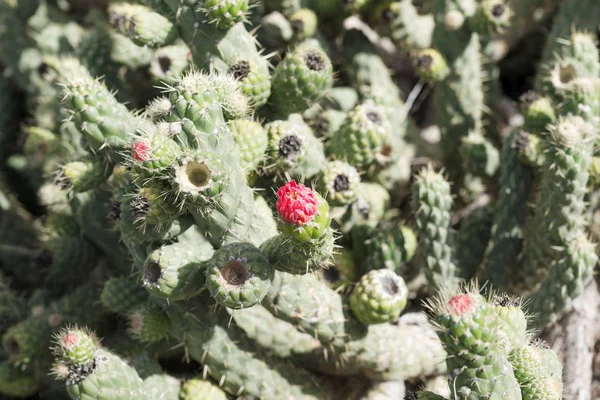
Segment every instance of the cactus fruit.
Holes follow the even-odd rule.
[[[360,322],[367,326],[373,324],[388,322],[392,322],[398,319],[400,314],[406,305],[408,290],[402,278],[398,276],[392,271],[387,269],[381,270],[373,270],[363,276],[353,289],[350,299],[350,305],[353,313]]]

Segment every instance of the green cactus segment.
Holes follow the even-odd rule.
[[[529,213],[528,204],[533,177],[532,169],[520,162],[518,152],[515,146],[521,131],[515,130],[505,140],[501,153],[500,186],[498,199],[496,205],[489,247],[486,253],[487,263],[484,273],[484,280],[490,281],[495,288],[502,290],[507,288],[518,265],[517,259],[522,250],[525,226]]]
[[[521,131],[517,135],[514,145],[518,153],[519,159],[521,162],[533,168],[541,168],[545,163],[545,158],[546,154],[545,149],[545,143],[542,138],[536,135]]]
[[[490,35],[501,32],[509,26],[513,13],[508,4],[502,0],[483,0],[478,5],[473,15],[469,20],[470,28],[483,35]]]
[[[227,395],[216,385],[208,381],[197,378],[189,380],[182,384],[179,396],[180,400],[227,400]]]
[[[250,339],[254,340],[257,344],[261,348],[274,355],[283,358],[298,355],[307,354],[316,349],[321,348],[321,343],[309,334],[301,332],[293,325],[285,321],[278,318],[262,306],[258,305],[248,309],[233,312],[232,316],[237,326],[241,328],[247,335]]]
[[[415,68],[415,71],[421,78],[435,82],[440,81],[446,78],[450,72],[447,64],[442,55],[436,49],[425,49],[416,52],[413,56],[413,64]]]
[[[104,285],[101,295],[101,301],[103,306],[110,311],[123,316],[138,308],[148,300],[148,292],[139,284],[132,279],[120,278],[110,278]]]
[[[228,73],[238,80],[241,90],[250,99],[252,107],[258,108],[266,104],[271,93],[271,80],[268,61],[259,55],[245,59],[239,60],[229,66]]]
[[[548,270],[550,264],[557,254],[556,246],[562,245],[584,228],[584,212],[585,208],[584,197],[586,192],[591,162],[592,143],[594,139],[593,126],[579,117],[561,118],[550,134],[549,147],[546,157],[546,162],[542,177],[540,200],[535,213],[529,223],[525,242],[523,267],[519,271],[519,286],[527,290],[534,289]]]
[[[54,354],[69,364],[85,364],[92,361],[97,347],[94,337],[84,330],[75,328],[61,330],[55,337]]]
[[[142,170],[143,173],[150,174],[162,172],[170,165],[181,155],[182,151],[175,141],[169,138],[172,129],[176,129],[175,125],[171,125],[163,123],[149,131],[141,134],[134,140],[131,146],[131,164],[134,168]]]
[[[548,65],[552,63],[557,59],[562,59],[573,55],[573,46],[564,46],[565,41],[569,41],[573,32],[593,32],[597,27],[597,22],[600,15],[600,11],[593,0],[576,0],[568,4],[562,3],[554,20],[552,29],[546,39],[546,44],[543,51],[542,58],[542,63]],[[550,71],[544,73],[540,73],[536,79],[536,87],[541,87],[548,78]],[[597,52],[588,52],[584,57],[597,57]],[[596,74],[586,75],[597,77],[598,73],[596,70]],[[591,35],[587,36],[591,39]]]
[[[242,119],[227,122],[230,129],[240,156],[240,163],[246,172],[254,171],[259,164],[264,160],[268,144],[268,135],[264,128],[258,122]]]
[[[362,277],[353,289],[350,298],[350,305],[353,313],[358,320],[365,326],[387,322],[396,322],[407,303],[408,290],[403,279],[392,271],[387,269],[370,271]]]
[[[210,23],[214,23],[218,28],[227,29],[240,22],[244,22],[249,8],[249,0],[204,0],[203,11],[205,12]]]
[[[460,272],[463,278],[470,279],[475,276],[484,260],[484,256],[490,240],[493,220],[493,210],[491,206],[484,206],[476,209],[471,213],[461,222],[461,226],[456,238],[456,259],[457,265],[460,265]]]
[[[144,343],[153,343],[164,339],[168,336],[170,327],[170,322],[166,315],[160,308],[153,306],[145,306],[136,310],[129,315],[129,319],[128,332],[130,336]]]
[[[358,186],[360,182],[360,177],[357,170],[347,163],[340,161],[332,161],[327,164],[326,168],[323,172],[317,185],[318,189],[325,198],[329,204],[334,206],[347,204],[353,202],[356,198]]]
[[[543,134],[547,133],[549,125],[553,124],[556,120],[556,116],[552,102],[548,97],[539,97],[533,92],[528,92],[521,97],[521,107],[524,118],[524,126],[527,131],[534,134]]]
[[[496,317],[493,309],[482,296],[475,293],[462,293],[447,299],[441,299],[439,305],[435,307],[436,316],[435,321],[439,326],[438,335],[448,353],[447,363],[448,369],[451,373],[450,377],[452,398],[477,399],[486,398],[499,400],[507,397],[517,399],[521,399],[521,392],[519,384],[513,372],[512,367],[502,349],[502,341],[495,333]]]
[[[127,36],[135,43],[140,46],[159,47],[169,44],[175,40],[177,36],[177,30],[173,23],[163,16],[149,8],[138,4],[120,3],[112,3],[109,8],[109,21],[113,27],[123,34]]]
[[[155,52],[150,62],[150,66],[149,71],[152,76],[154,82],[161,82],[165,84],[174,84],[176,80],[176,77],[181,76],[185,70],[189,67],[191,55],[189,47],[183,43],[175,43],[174,45],[162,47]]]
[[[206,277],[208,290],[217,303],[223,306],[234,309],[247,308],[261,302],[267,293],[273,278],[273,270],[266,257],[253,245],[246,243],[238,243],[225,246],[216,251],[214,255],[207,263]]]
[[[269,100],[277,115],[285,115],[302,112],[323,97],[333,84],[333,67],[326,53],[318,47],[308,44],[298,46],[291,52],[287,54],[285,58],[276,68],[272,78],[273,91]]]
[[[8,361],[3,361],[0,365],[0,393],[3,395],[18,398],[29,398],[39,392],[40,388],[40,384],[38,380],[26,371],[24,371],[19,367],[9,363]]]
[[[529,339],[528,328],[528,324],[529,320],[523,311],[521,301],[507,296],[498,296],[493,299],[495,303],[493,307],[497,315],[498,331],[499,335],[503,336],[504,346],[508,349],[515,347],[520,347],[526,345]]]
[[[114,150],[125,150],[129,144],[136,129],[138,121],[127,109],[124,105],[120,104],[106,87],[99,81],[91,77],[87,71],[74,59],[65,59],[60,63],[60,68],[64,68],[64,103],[67,109],[74,114],[74,118],[76,125],[83,135],[87,145],[92,151],[99,152],[108,148]]]
[[[275,269],[293,274],[305,274],[322,268],[326,268],[331,263],[334,251],[334,245],[335,239],[331,229],[327,229],[322,236],[318,239],[306,242],[301,242],[290,236],[282,234],[272,237],[264,242],[259,248],[266,256],[271,264]]]
[[[370,102],[365,102],[350,112],[341,127],[333,136],[328,150],[333,157],[349,163],[360,171],[366,169],[376,161],[389,137],[391,128],[382,108]]]
[[[377,10],[380,14],[376,16],[378,22],[381,21],[381,24],[384,28],[384,33],[389,33],[394,42],[401,47],[409,49],[425,49],[431,46],[435,23],[432,15],[420,15],[412,0],[396,1]]]
[[[76,364],[77,368],[73,368],[63,364],[67,369],[66,385],[68,394],[72,399],[85,398],[91,398],[99,400],[141,400],[147,398],[145,393],[142,379],[139,377],[136,371],[120,358],[113,354],[104,350],[97,350],[92,361],[86,365],[80,365]],[[55,371],[60,367],[55,366]]]
[[[239,329],[229,323],[231,317],[222,310],[218,312],[203,306],[204,298],[183,308],[174,306],[167,309],[173,328],[173,335],[183,342],[192,357],[206,366],[206,370],[210,376],[220,383],[220,387],[227,392],[236,396],[242,396],[250,400],[283,398],[291,396],[308,400],[330,398],[325,388],[317,386],[308,373],[299,371],[298,367],[264,355],[258,352]]]
[[[454,280],[458,270],[452,260],[452,250],[450,246],[452,197],[450,189],[450,185],[443,175],[434,171],[432,167],[428,166],[420,172],[414,184],[413,191],[412,205],[416,220],[418,230],[419,250],[425,268],[425,272],[431,288],[435,288]]]
[[[99,254],[97,249],[88,241],[80,235],[75,236],[69,236],[55,237],[49,241],[48,246],[52,254],[52,261],[49,272],[49,278],[56,280],[62,280],[66,279],[65,274],[71,274],[71,278],[79,279],[93,268],[99,260]]]
[[[448,400],[447,398],[443,396],[430,391],[422,391],[417,394],[417,400]]]
[[[297,11],[290,15],[289,21],[294,33],[294,38],[299,41],[309,38],[314,36],[317,30],[317,16],[313,10],[304,8]]]
[[[460,150],[462,160],[465,171],[469,172],[474,176],[486,177],[490,178],[494,176],[499,168],[500,160],[499,152],[490,141],[480,134],[471,133],[462,138]]]
[[[417,249],[417,238],[413,230],[406,226],[400,226],[394,225],[382,224],[371,230],[369,239],[365,242],[366,246],[364,254],[359,255],[362,260],[364,256],[364,264],[367,271],[385,268],[393,271],[402,276],[406,276],[409,273],[408,264],[412,259]],[[357,241],[362,239],[356,237]]]
[[[175,243],[164,245],[150,253],[144,265],[144,270],[142,282],[151,295],[161,298],[166,298],[173,301],[186,299],[199,293],[204,287],[206,266],[200,262],[212,256],[213,249],[197,249],[185,244]]]
[[[266,152],[267,156],[265,168],[267,172],[271,170],[278,171],[283,171],[291,169],[296,166],[305,154],[306,150],[306,139],[301,128],[301,126],[291,121],[276,120],[267,124],[265,128],[268,138],[268,144]]]
[[[56,179],[60,186],[67,189],[71,189],[76,192],[84,192],[95,188],[106,181],[112,172],[112,168],[104,162],[103,156],[94,156],[78,161],[69,162],[60,170]]]
[[[484,104],[484,96],[481,66],[481,48],[479,35],[470,31],[466,26],[453,31],[448,24],[437,24],[433,36],[433,47],[439,51],[446,61],[450,69],[450,74],[436,86],[436,93],[434,101],[437,112],[436,119],[441,131],[442,141],[445,157],[445,164],[448,168],[450,179],[460,185],[458,178],[462,175],[460,158],[458,150],[460,146],[462,137],[470,133],[481,133]],[[436,1],[433,6],[436,19],[447,20],[450,13],[457,13],[447,1]]]
[[[143,383],[145,394],[151,398],[162,400],[181,400],[179,395],[181,388],[181,383],[179,379],[165,374],[155,374],[145,379]]]
[[[562,316],[571,309],[573,300],[579,296],[592,278],[594,268],[598,261],[594,245],[588,241],[583,232],[569,241],[563,249],[559,252],[557,260],[553,261],[548,274],[537,291],[529,298],[528,309],[536,326],[542,327],[555,322]]]
[[[45,351],[51,336],[51,330],[47,322],[41,319],[30,318],[20,322],[7,330],[2,337],[2,344],[4,349],[12,361],[27,364],[34,362]]]
[[[320,275],[321,279],[331,287],[335,289],[348,287],[358,279],[357,273],[357,269],[352,252],[349,249],[341,248],[334,255],[334,260],[332,265],[325,269],[322,269]]]
[[[554,352],[532,345],[516,348],[510,352],[509,357],[514,369],[515,375],[521,384],[521,388],[523,399],[533,400],[534,399],[561,399],[563,391],[562,374],[562,368],[558,362],[559,369],[555,369],[557,358]],[[552,357],[547,357],[549,353]]]

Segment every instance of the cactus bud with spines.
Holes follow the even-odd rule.
[[[209,22],[215,24],[218,28],[227,29],[240,22],[245,22],[249,7],[249,0],[204,0],[203,3],[202,10],[205,12]]]
[[[524,118],[524,127],[530,132],[536,134],[546,134],[548,127],[556,121],[556,116],[552,102],[548,97],[539,97],[534,91],[529,91],[520,97],[521,108]]]
[[[353,202],[357,195],[357,189],[360,182],[360,177],[357,170],[350,165],[342,161],[332,161],[328,163],[319,180],[317,186],[320,192],[330,204],[334,206],[347,204]]]
[[[299,125],[289,120],[276,120],[267,124],[265,128],[268,138],[268,144],[266,152],[265,168],[267,172],[272,168],[276,171],[292,169],[300,160],[304,155],[306,150],[305,146],[305,138]]]
[[[307,38],[314,36],[316,32],[317,28],[317,16],[313,10],[304,8],[297,11],[290,15],[289,20],[292,28],[294,32],[295,40],[301,41]]]
[[[472,29],[481,34],[493,34],[500,33],[509,26],[512,16],[512,11],[509,5],[503,0],[483,0],[478,4],[474,15],[470,17],[469,22]]]
[[[109,15],[108,19],[112,26],[124,35],[128,36],[133,42],[141,46],[160,47],[170,44],[177,36],[176,26],[167,18],[149,8],[142,5],[125,3],[112,3],[108,11]]]
[[[97,340],[88,330],[73,326],[60,330],[54,337],[54,344],[53,351],[55,355],[68,363],[77,364],[86,364],[92,361],[97,345]]]
[[[415,71],[421,78],[435,82],[445,79],[450,72],[447,63],[441,54],[436,49],[422,49],[414,52],[412,56]]]
[[[357,319],[365,326],[388,322],[396,322],[407,303],[408,290],[403,279],[394,272],[387,269],[370,271],[361,278],[354,287],[349,299],[352,312]]]
[[[149,71],[152,76],[154,82],[161,82],[164,84],[171,84],[175,83],[176,77],[181,75],[190,65],[190,51],[188,46],[183,43],[175,43],[175,44],[157,49],[154,53],[150,63]]]
[[[227,72],[232,75],[237,80],[242,91],[250,100],[250,105],[256,109],[266,104],[271,93],[271,80],[269,70],[269,65],[266,59],[259,55],[244,59],[240,59],[230,65]]]
[[[57,174],[56,179],[57,183],[65,189],[70,189],[76,192],[84,192],[95,188],[105,182],[112,173],[112,166],[108,164],[102,155],[92,156],[76,161],[65,164]]]
[[[110,311],[123,316],[140,307],[148,300],[148,292],[138,283],[131,279],[121,278],[112,278],[105,282],[103,290],[100,297],[103,306]]]
[[[323,97],[333,84],[333,68],[330,60],[326,53],[319,47],[309,44],[300,44],[294,50],[287,54],[285,58],[276,68],[272,78],[273,89],[269,100],[277,115],[285,115],[304,111]]]
[[[128,332],[130,336],[144,343],[153,343],[164,339],[168,336],[170,327],[170,321],[161,309],[155,306],[150,305],[146,305],[134,311],[129,315]]]
[[[251,307],[261,302],[270,287],[274,271],[265,256],[253,245],[246,243],[238,243],[225,246],[216,251],[212,258],[207,261],[206,284],[211,296],[221,305],[233,309],[239,309]]]

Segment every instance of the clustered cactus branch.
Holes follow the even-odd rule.
[[[562,376],[565,357],[544,344],[539,333],[561,322],[592,281],[598,261],[593,215],[598,208],[600,100],[600,59],[597,40],[600,6],[594,0],[380,0],[3,0],[0,11],[0,397],[110,400],[341,399],[560,399],[571,391]],[[509,92],[513,59],[531,72],[516,94]],[[523,121],[504,116],[507,101]],[[437,126],[437,140],[424,127]],[[578,399],[593,399],[590,389]]]

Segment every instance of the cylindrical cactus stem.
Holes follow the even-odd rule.
[[[585,233],[581,232],[580,234],[568,240],[559,252],[557,259],[553,261],[548,273],[538,290],[528,299],[527,308],[532,317],[532,326],[543,327],[555,322],[571,309],[573,300],[584,291],[585,287],[592,277],[594,268],[598,261],[594,245],[585,237]]]
[[[407,280],[413,272],[408,265],[414,256],[417,249],[417,237],[412,229],[406,226],[395,223],[382,223],[368,231],[370,236],[365,242],[363,236],[352,230],[355,253],[367,271],[381,269],[385,268],[393,271]],[[357,243],[364,240],[364,243]]]
[[[528,223],[524,246],[523,267],[519,269],[515,282],[516,287],[526,291],[535,289],[541,282],[557,253],[556,246],[563,246],[573,235],[577,235],[585,226],[584,212],[585,208],[584,197],[587,189],[594,137],[594,127],[581,118],[570,116],[559,120],[550,134],[545,166],[542,177],[540,201],[532,218]]]
[[[499,167],[500,161],[500,157],[498,149],[494,147],[493,143],[484,136],[476,133],[471,133],[466,136],[463,136],[461,140],[460,152],[463,164],[464,170],[473,175],[485,178],[493,178]]]
[[[484,262],[484,256],[490,240],[493,220],[493,208],[489,204],[476,209],[461,221],[460,229],[457,235],[456,244],[456,261],[460,268],[461,277],[468,280],[476,276],[482,263]]]
[[[533,168],[542,168],[545,163],[545,141],[540,136],[522,131],[518,131],[513,145],[518,154],[519,161]]]
[[[309,400],[328,399],[332,396],[326,387],[318,385],[309,373],[299,370],[299,366],[255,352],[255,347],[238,327],[230,323],[230,316],[223,308],[217,309],[209,305],[210,300],[207,296],[166,308],[172,324],[172,334],[183,343],[190,355],[204,366],[206,373],[216,380],[222,389],[230,394],[254,400],[263,399],[276,399],[290,396]]]
[[[486,254],[487,263],[483,275],[484,281],[488,281],[497,289],[504,290],[508,287],[513,274],[517,271],[518,257],[521,252],[523,244],[525,225],[530,212],[527,205],[532,187],[533,171],[519,160],[518,150],[516,146],[520,131],[516,129],[505,139],[501,153],[499,193],[495,208],[490,241]]]
[[[172,301],[182,300],[196,295],[203,290],[206,280],[206,265],[201,262],[210,258],[214,251],[211,247],[204,245],[199,247],[186,244],[174,243],[164,245],[150,253],[144,265],[142,283],[152,296],[168,299]]]
[[[434,171],[433,166],[428,166],[419,173],[413,187],[412,205],[418,229],[417,234],[419,241],[418,250],[425,269],[425,273],[428,279],[430,288],[434,289],[456,279],[457,269],[452,258],[451,237],[451,222],[452,198],[450,184],[442,174]]]
[[[123,3],[120,2],[111,4],[108,10],[108,19],[110,24],[121,33],[127,36],[135,43],[141,46],[158,47],[162,47],[171,43],[177,38],[177,30],[175,25],[167,18],[149,8],[139,4]]]
[[[268,144],[268,136],[266,130],[257,122],[245,119],[234,120],[227,122],[230,129],[240,156],[240,162],[247,174],[255,170],[258,165],[265,159],[265,154]]]
[[[131,312],[128,317],[128,334],[133,338],[143,343],[154,343],[164,339],[169,335],[170,321],[162,310],[158,307],[151,304],[147,304]]]
[[[439,328],[438,334],[448,354],[447,365],[451,375],[449,379],[452,398],[477,399],[485,398],[498,399],[508,396],[515,399],[521,399],[521,392],[519,384],[513,372],[512,367],[503,349],[503,342],[495,333],[496,321],[497,317],[494,310],[484,297],[471,290],[449,296],[441,295],[432,305],[435,321]],[[495,371],[488,374],[484,371]]]
[[[374,8],[377,14],[373,17],[378,24],[374,25],[383,27],[383,33],[389,33],[395,44],[401,47],[409,49],[422,49],[430,47],[432,43],[432,39],[435,23],[432,14],[420,15],[412,0],[400,0]]]
[[[75,58],[68,58],[61,61],[57,68],[61,70],[64,96],[64,103],[67,109],[73,112],[76,125],[83,135],[86,141],[86,145],[93,151],[98,152],[113,150],[110,156],[117,157],[114,161],[118,160],[117,152],[125,150],[129,144],[135,131],[139,124],[139,119],[132,115],[123,104],[119,103],[108,89],[98,80],[93,78]]]
[[[540,344],[532,344],[514,348],[509,355],[509,359],[512,365],[517,379],[521,387],[523,399],[561,399],[563,394],[562,367],[557,357],[552,350],[543,348]]]
[[[333,67],[327,54],[319,47],[309,44],[301,44],[287,54],[285,58],[276,68],[272,78],[273,88],[270,101],[276,115],[283,116],[293,113],[303,112],[323,97],[333,84]]]
[[[206,262],[206,285],[212,297],[221,305],[233,309],[239,309],[251,307],[261,302],[266,295],[273,279],[274,270],[263,253],[251,244],[245,243],[237,243],[225,246],[216,251],[212,258]]]
[[[396,322],[406,305],[408,294],[408,290],[404,279],[389,269],[372,270],[364,275],[356,284],[352,290],[349,300],[351,309],[355,317],[365,326],[387,322]]]
[[[142,285],[132,279],[124,278],[112,278],[105,282],[100,298],[103,306],[109,311],[124,316],[128,315],[134,310],[140,307],[148,301],[148,293]]]

